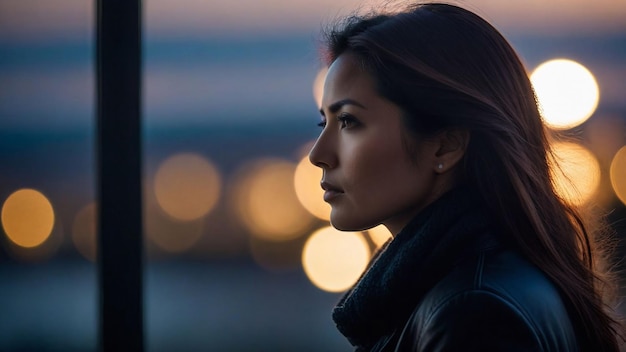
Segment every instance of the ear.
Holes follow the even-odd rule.
[[[437,135],[435,139],[438,143],[438,149],[435,154],[435,172],[439,174],[444,173],[454,168],[462,159],[469,143],[470,135],[469,131],[458,129],[452,129],[441,132]]]

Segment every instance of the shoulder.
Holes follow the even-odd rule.
[[[400,344],[408,344],[416,347],[409,350],[430,351],[444,350],[519,351],[558,351],[562,350],[575,351],[575,336],[565,307],[556,288],[543,273],[518,255],[510,251],[492,250],[486,251],[471,259],[461,261],[457,267],[429,291],[413,313],[400,338]]]

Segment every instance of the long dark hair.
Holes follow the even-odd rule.
[[[554,158],[551,152],[548,133],[541,120],[533,90],[523,64],[507,40],[492,26],[474,13],[453,5],[437,3],[412,5],[400,12],[349,16],[325,33],[324,58],[328,65],[344,52],[353,53],[359,62],[375,79],[378,93],[401,107],[405,113],[405,125],[412,135],[427,136],[446,129],[455,128],[469,130],[471,135],[461,170],[462,180],[479,196],[498,223],[505,240],[547,275],[560,290],[576,330],[581,350],[618,351],[618,336],[623,336],[622,327],[612,316],[604,295],[610,283],[597,264],[601,252],[596,250],[592,229],[583,220],[575,208],[562,199],[555,191],[550,171]]]

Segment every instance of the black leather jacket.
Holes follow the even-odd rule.
[[[564,302],[555,285],[539,270],[506,244],[506,235],[494,228],[490,218],[466,191],[456,190],[446,195],[423,211],[377,254],[367,270],[352,289],[342,298],[333,311],[333,316],[338,328],[359,351],[418,351],[423,352],[448,351],[578,351],[576,335]]]
[[[514,252],[493,249],[480,252],[475,256],[462,261],[442,280],[426,294],[402,329],[382,338],[379,345],[374,347],[373,351],[555,351],[578,351],[575,335],[565,308],[558,292],[551,282],[538,270]]]

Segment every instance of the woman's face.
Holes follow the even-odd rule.
[[[441,190],[437,181],[437,156],[438,144],[431,140],[416,141],[407,135],[402,119],[402,111],[398,106],[377,94],[372,77],[358,66],[352,54],[343,54],[330,66],[325,83],[321,110],[323,129],[310,153],[310,159],[313,164],[323,169],[322,187],[325,191],[324,200],[331,205],[331,224],[338,229],[353,231],[366,229],[382,223],[395,235],[424,207],[437,198]],[[410,141],[413,154],[409,155],[403,140]]]

